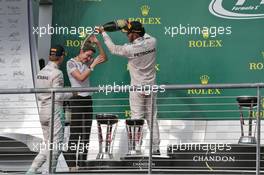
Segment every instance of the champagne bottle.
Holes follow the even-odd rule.
[[[127,25],[128,21],[123,19],[119,20],[113,21],[107,23],[103,25],[104,30],[109,32],[113,32],[118,31],[125,27]]]

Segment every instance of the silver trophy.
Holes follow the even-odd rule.
[[[128,139],[128,151],[127,155],[142,155],[141,148],[142,143],[143,131],[144,120],[142,119],[127,119],[126,122],[126,127]]]
[[[256,142],[255,134],[254,132],[254,137],[252,132],[253,124],[253,108],[257,106],[257,97],[253,96],[241,96],[236,98],[239,105],[240,115],[241,134],[241,136],[238,143],[241,144],[255,144]],[[248,134],[246,137],[244,128],[245,124],[245,118],[243,112],[245,110],[249,112],[248,118]],[[256,130],[256,125],[255,128]]]
[[[118,116],[109,114],[100,114],[96,115],[98,131],[99,148],[99,152],[96,159],[113,159],[113,155],[112,153],[113,149],[113,145],[116,131],[117,127],[118,120]]]

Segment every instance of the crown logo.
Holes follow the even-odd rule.
[[[204,39],[208,39],[209,37],[209,33],[208,29],[204,29],[203,31],[202,29],[202,35]]]
[[[140,10],[141,8],[141,13],[143,16],[147,16],[149,14],[150,8],[149,6],[145,5],[141,6]]]
[[[210,79],[208,75],[202,75],[200,78],[202,86],[203,85],[204,85],[208,84],[209,80]]]
[[[86,33],[83,31],[79,33],[79,38],[85,38],[86,37]]]

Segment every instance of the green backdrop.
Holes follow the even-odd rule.
[[[77,27],[82,26],[86,27],[89,26],[93,27],[111,21],[118,19],[135,19],[143,22],[147,32],[157,38],[158,43],[157,56],[157,80],[158,84],[199,84],[248,83],[263,82],[264,36],[264,19],[228,19],[217,17],[210,13],[209,9],[209,5],[212,0],[98,0],[55,0],[53,6],[53,26]],[[201,90],[189,89],[178,91],[169,91],[159,95],[158,103],[159,105],[159,117],[163,119],[167,118],[180,119],[216,119],[239,118],[238,108],[236,102],[236,96],[245,95],[256,95],[256,90],[251,89],[235,90],[223,90],[219,89]],[[97,67],[90,79],[92,86],[104,85],[108,84],[113,85],[114,82],[121,85],[129,84],[130,80],[127,68],[127,59],[117,56],[111,55],[105,46],[103,47],[107,50],[108,62]],[[93,94],[95,112],[108,112],[117,113],[121,118],[128,117],[129,110],[128,93],[122,93],[120,94],[112,93],[107,95],[101,94]],[[66,85],[69,85],[65,64],[68,59],[77,55],[80,47],[80,40],[79,35],[63,34],[52,35],[52,44],[64,44],[68,54],[65,61],[61,68],[64,72]],[[120,32],[108,33],[116,44],[123,44],[127,42],[126,36]],[[237,0],[226,0],[222,4],[223,8],[230,9],[236,6]],[[195,34],[194,31],[198,28],[203,29],[206,27],[210,29],[209,37],[201,33]],[[261,2],[257,0],[255,1],[248,1],[243,4],[243,7],[256,6]],[[264,6],[262,3],[255,13],[264,13]],[[108,100],[111,98],[120,98],[117,100]],[[172,36],[172,31],[179,33]],[[242,13],[252,13],[249,10]],[[218,29],[217,35],[213,32]],[[97,37],[102,41],[102,36]]]

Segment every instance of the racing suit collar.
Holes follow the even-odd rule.
[[[136,39],[131,43],[135,44],[138,43],[144,39],[143,37],[140,37]]]
[[[58,68],[58,65],[55,63],[51,61],[49,61],[48,64],[53,67],[56,68]]]

